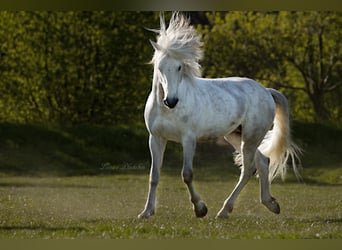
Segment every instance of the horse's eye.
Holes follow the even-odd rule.
[[[180,71],[182,67],[183,66],[179,66],[178,69],[178,71]]]

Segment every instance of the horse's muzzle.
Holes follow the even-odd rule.
[[[178,98],[167,98],[163,101],[164,103],[168,108],[173,109],[177,104],[179,100]]]

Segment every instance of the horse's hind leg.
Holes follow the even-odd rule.
[[[233,209],[234,203],[241,191],[248,182],[251,176],[254,174],[255,170],[255,153],[257,148],[257,144],[253,143],[249,143],[241,142],[241,150],[242,164],[240,177],[238,182],[234,189],[227,199],[225,201],[222,208],[221,209],[217,214],[217,218],[227,218],[229,213],[231,213]]]
[[[248,147],[245,142],[241,146],[241,133],[234,133],[229,135],[225,136],[225,138],[229,143],[233,145],[236,150],[240,155],[242,159],[241,162],[242,167],[241,172],[240,179],[230,196],[226,199],[222,208],[217,215],[217,217],[222,218],[228,218],[228,213],[232,212],[235,200],[252,175],[257,170],[260,178],[261,202],[271,211],[278,214],[280,211],[280,207],[276,200],[271,196],[269,186],[268,172],[269,164],[269,159],[260,152],[259,150],[255,149],[257,143]]]
[[[277,214],[281,213],[280,212],[280,207],[278,203],[276,201],[271,195],[269,186],[270,186],[268,177],[269,169],[269,158],[268,158],[262,154],[259,150],[257,150],[256,155],[256,165],[259,176],[261,196],[261,203],[265,205],[269,210]]]
[[[192,164],[196,146],[196,142],[195,138],[194,138],[190,136],[183,138],[182,144],[183,146],[183,164],[182,175],[184,183],[187,185],[189,192],[191,201],[193,204],[195,213],[197,217],[204,217],[207,213],[208,210],[204,202],[201,201],[199,196],[194,189],[192,181],[193,181]]]

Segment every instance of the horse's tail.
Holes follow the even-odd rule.
[[[276,112],[273,127],[266,135],[264,139],[259,148],[260,151],[270,159],[269,168],[269,178],[270,182],[277,176],[281,176],[283,180],[286,174],[287,166],[287,162],[290,157],[295,174],[297,178],[301,179],[296,161],[299,161],[299,154],[301,153],[301,149],[292,141],[291,137],[289,113],[289,105],[287,100],[285,96],[279,92],[273,89],[267,89],[271,94],[275,102],[276,106]]]

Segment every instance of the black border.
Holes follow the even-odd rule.
[[[258,11],[273,10],[330,10],[334,11],[338,10],[342,10],[342,5],[340,0],[255,0],[124,0],[122,1],[116,0],[54,0],[12,0],[8,1],[0,1],[0,9],[5,10],[111,10],[134,11],[147,11],[174,10],[201,11],[224,10],[254,10]]]

